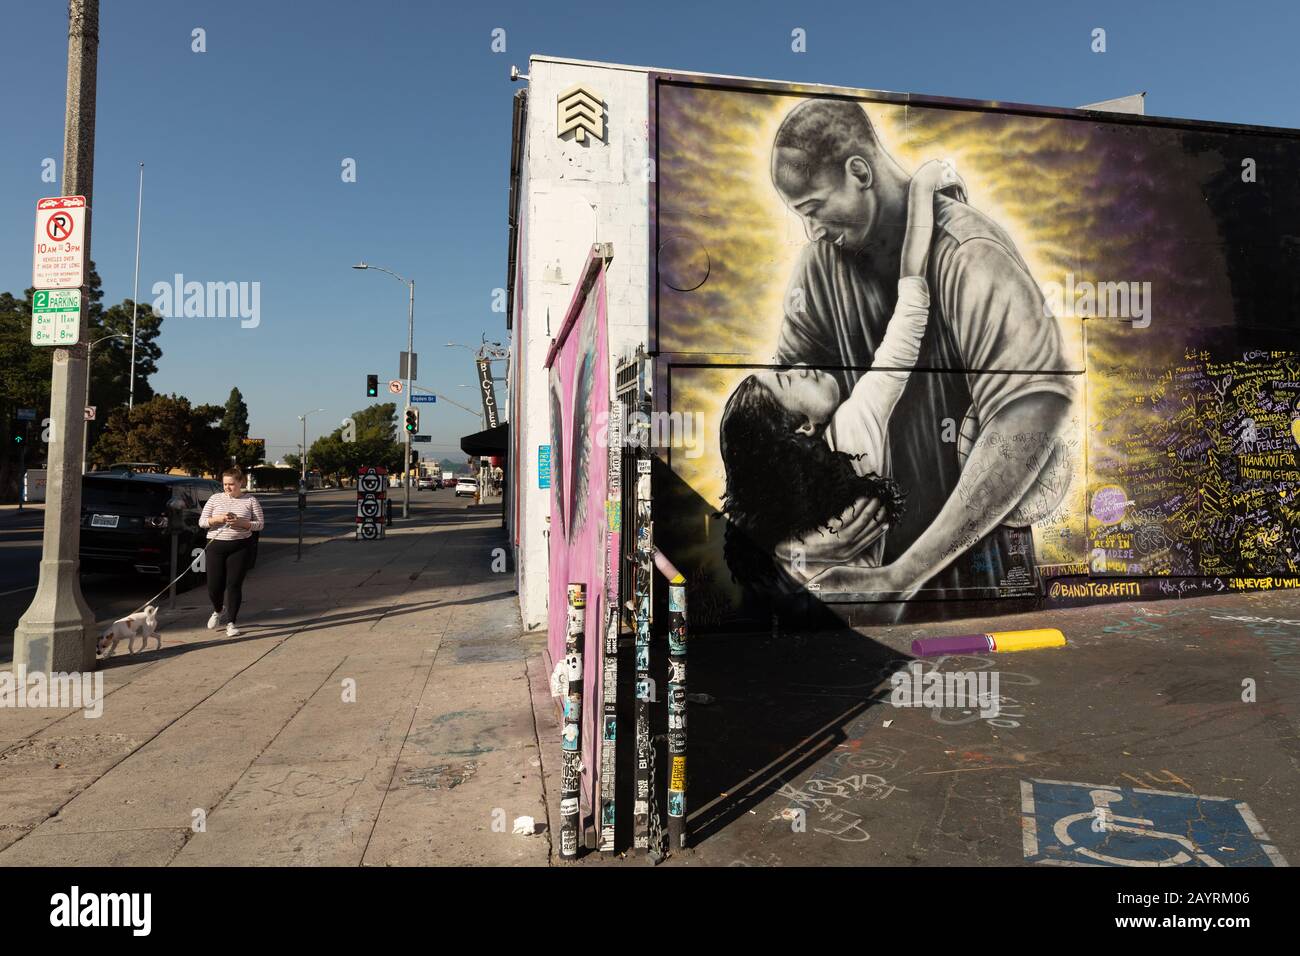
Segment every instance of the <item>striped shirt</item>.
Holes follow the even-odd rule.
[[[259,502],[255,497],[245,494],[237,498],[221,492],[212,496],[205,505],[199,521],[200,528],[209,528],[207,538],[219,540],[237,540],[251,537],[252,531],[261,531],[264,527],[264,515]],[[251,522],[251,530],[233,528],[225,524],[210,527],[210,518],[214,515],[224,515],[229,512],[234,513],[237,517]]]

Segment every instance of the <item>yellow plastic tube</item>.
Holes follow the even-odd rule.
[[[993,650],[997,652],[1012,652],[1054,647],[1065,646],[1066,642],[1064,635],[1060,630],[1052,628],[1005,632],[994,632],[988,635],[993,639]]]

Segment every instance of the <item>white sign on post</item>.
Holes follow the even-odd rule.
[[[73,345],[79,342],[81,294],[79,289],[38,290],[33,293],[31,343],[40,346],[60,346]]]
[[[33,267],[33,286],[38,289],[75,289],[85,285],[87,204],[84,196],[45,197],[37,202]]]

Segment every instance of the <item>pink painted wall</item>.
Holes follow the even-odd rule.
[[[606,505],[608,489],[608,452],[606,436],[610,376],[606,327],[605,275],[602,268],[584,300],[571,305],[550,366],[552,468],[549,567],[548,645],[552,661],[563,658],[567,623],[567,584],[586,583],[587,605],[584,649],[583,709],[581,726],[584,804],[593,807],[594,783],[598,776],[603,619],[608,606],[605,569],[608,540]]]

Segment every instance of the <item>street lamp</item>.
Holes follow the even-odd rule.
[[[301,479],[305,487],[306,475],[307,446],[306,439],[306,422],[307,416],[313,413],[324,411],[324,408],[317,408],[303,413],[297,416],[302,424],[302,439],[300,463]]]
[[[408,326],[407,372],[405,385],[406,407],[410,407],[411,399],[412,375],[414,362],[413,337],[414,280],[407,280],[396,273],[382,267],[369,265],[363,261],[351,267],[360,270],[374,269],[385,273],[409,285]],[[409,517],[410,507],[410,469],[412,436],[409,430],[406,434],[405,451],[403,462],[403,483],[404,487],[403,518]]]
[[[111,338],[127,338],[131,336],[126,333],[113,333],[94,340],[88,344],[86,370],[86,405],[90,406],[90,374],[93,356],[93,348],[99,343]],[[82,451],[83,467],[83,474],[87,474],[88,466],[87,461],[88,429],[83,429],[83,447]]]

